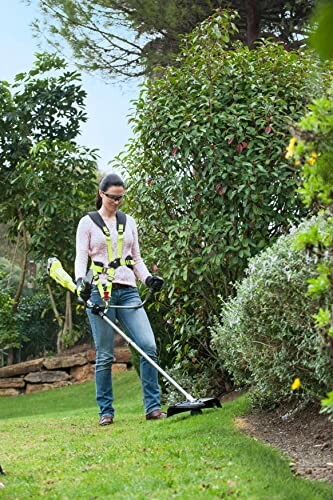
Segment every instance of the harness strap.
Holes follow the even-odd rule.
[[[118,238],[117,241],[117,258],[114,259],[110,232],[104,221],[98,212],[88,212],[88,214],[93,221],[103,232],[106,239],[108,258],[109,263],[106,268],[102,262],[92,262],[91,267],[94,277],[94,282],[97,287],[102,298],[108,300],[111,296],[113,278],[114,280],[115,270],[120,266],[126,266],[133,268],[134,263],[135,263],[131,256],[128,256],[124,259],[122,259],[122,253],[124,236],[126,221],[126,214],[118,209],[116,213]],[[106,286],[103,286],[99,278],[100,273],[105,273],[107,276],[107,282]]]

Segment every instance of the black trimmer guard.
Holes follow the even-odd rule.
[[[194,400],[193,402],[187,401],[181,402],[170,406],[167,411],[167,417],[169,417],[182,412],[190,411],[192,415],[200,414],[202,409],[212,408],[216,407],[217,408],[221,408],[222,406],[220,402],[217,398],[202,398]]]

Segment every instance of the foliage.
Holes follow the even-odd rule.
[[[301,165],[303,181],[300,193],[304,202],[314,213],[321,211],[325,214],[326,226],[323,231],[315,224],[298,236],[298,246],[317,258],[316,276],[308,282],[308,294],[319,298],[319,308],[314,317],[317,329],[328,346],[333,350],[333,322],[332,305],[327,302],[327,297],[331,295],[332,288],[333,254],[332,250],[333,236],[333,219],[332,215],[333,199],[333,176],[332,171],[333,155],[333,84],[330,92],[312,103],[308,112],[295,128],[295,135],[290,142],[288,156],[295,157],[295,164]],[[332,3],[325,0],[319,4],[313,19],[314,29],[310,39],[311,45],[317,50],[321,57],[332,61],[333,55],[333,48],[331,32],[333,13]],[[328,392],[327,398],[322,400],[323,411],[328,412],[333,421],[332,392]]]
[[[3,190],[0,205],[0,222],[5,223],[9,229],[9,234],[20,243],[22,250],[21,278],[14,298],[13,311],[17,310],[22,293],[27,268],[28,256],[45,264],[48,257],[58,255],[66,268],[72,268],[75,254],[75,232],[77,223],[83,212],[93,201],[92,197],[95,190],[96,162],[96,152],[78,146],[75,140],[80,131],[80,126],[86,119],[84,108],[85,93],[80,84],[80,74],[68,71],[64,60],[53,55],[37,54],[35,64],[29,72],[17,74],[14,83],[0,82],[0,180]],[[67,308],[66,320],[71,308]]]
[[[331,420],[333,421],[333,391],[329,391],[326,397],[327,398],[322,399],[321,404],[322,404],[322,408],[321,412],[329,414]]]
[[[293,0],[292,2],[283,0],[254,0],[245,2],[242,0],[222,1],[223,7],[230,7],[237,10],[240,15],[240,19],[237,25],[239,29],[239,38],[244,42],[251,46],[254,41],[260,38],[269,38],[281,41],[287,47],[295,49],[304,43],[304,38],[307,34],[307,25],[311,14],[315,5],[322,0]]]
[[[28,252],[33,252],[34,257],[39,259],[60,253],[66,264],[73,263],[75,223],[88,203],[95,185],[96,153],[80,147],[74,141],[80,130],[80,123],[86,119],[83,109],[85,93],[79,84],[80,78],[79,73],[67,71],[64,61],[54,56],[42,54],[37,56],[33,69],[27,73],[22,73],[16,76],[15,83],[11,86],[6,82],[1,82],[0,91],[3,97],[0,102],[0,179],[4,189],[0,205],[0,220],[9,226],[12,237],[20,236],[24,246],[25,263],[21,265],[24,273]],[[22,196],[22,186],[24,186],[24,196]]]
[[[31,358],[36,358],[40,356],[44,356],[48,353],[56,353],[57,326],[50,306],[50,300],[48,294],[44,292],[39,292],[30,297],[24,297],[21,301],[18,309],[17,318],[20,333],[21,345],[20,343],[21,357],[21,361]]]
[[[27,186],[23,209],[25,226],[31,235],[30,242],[30,248],[37,259],[46,261],[48,256],[58,256],[66,268],[72,268],[75,254],[75,235],[77,223],[87,207],[92,206],[95,189],[95,175],[96,163],[90,156],[90,152],[85,148],[78,148],[73,142],[45,141],[40,142],[32,148],[29,159],[24,161],[16,168],[15,177],[15,184]]]
[[[39,0],[41,17],[34,23],[35,30],[54,47],[59,51],[63,51],[63,41],[70,48],[80,68],[85,70],[102,72],[106,77],[134,77],[144,75],[151,75],[152,70],[158,66],[166,66],[172,63],[179,50],[180,35],[188,34],[202,21],[212,15],[217,8],[234,8],[240,12],[240,17],[237,21],[239,32],[237,36],[245,43],[251,46],[258,37],[274,37],[291,47],[299,46],[304,36],[306,24],[316,0],[296,0],[292,2],[285,0],[254,0],[247,2],[240,0],[203,0],[196,2],[189,0],[144,0],[139,2],[135,0],[83,0],[79,2],[72,0]]]
[[[19,265],[14,265],[5,257],[0,257],[0,273],[6,275],[6,280],[2,279],[2,286],[6,288],[8,291],[16,288],[19,282],[20,278],[21,271]]]
[[[57,352],[57,344],[58,326],[54,318],[49,296],[44,288],[38,287],[41,290],[28,297],[23,297],[19,305],[17,315],[17,321],[20,334],[20,357],[21,361],[32,358],[35,358]],[[74,345],[79,341],[86,340],[88,334],[90,336],[90,330],[87,324],[86,315],[79,311],[74,310],[73,321],[75,326],[70,335],[68,331],[64,336],[64,347],[68,348]],[[64,317],[64,311],[60,310],[60,314]]]
[[[17,244],[9,239],[8,233],[8,229],[7,224],[0,224],[0,255],[5,256],[14,266],[19,264],[22,260],[22,256],[20,252]]]
[[[333,19],[333,6],[331,0],[322,0],[317,6],[312,20],[314,27],[309,40],[311,45],[320,55],[324,59],[333,59],[333,43],[331,29],[332,31]]]
[[[136,135],[117,164],[129,177],[128,201],[141,225],[142,250],[151,268],[156,265],[167,283],[161,296],[168,311],[164,318],[174,327],[175,337],[173,347],[177,354],[177,363],[194,376],[210,371],[210,379],[219,385],[223,371],[210,347],[210,334],[208,328],[219,311],[218,294],[226,297],[233,293],[233,283],[241,278],[249,258],[286,230],[291,222],[296,220],[306,211],[293,195],[299,179],[284,157],[284,143],[290,120],[299,117],[307,101],[320,87],[320,66],[309,53],[286,52],[281,44],[263,42],[254,52],[238,43],[230,49],[230,37],[235,31],[234,16],[224,13],[211,18],[197,29],[185,40],[177,68],[169,68],[164,78],[147,81],[136,104],[136,114],[132,120]],[[316,82],[303,79],[305,74],[311,76],[313,71],[316,75]]]
[[[13,300],[8,292],[4,286],[4,283],[9,277],[3,274],[0,274],[0,349],[8,348],[6,347],[11,346],[19,346],[19,340],[20,338],[16,317],[12,314]]]
[[[326,297],[331,295],[333,288],[332,274],[333,270],[333,218],[332,214],[333,200],[333,177],[332,173],[333,157],[333,86],[328,95],[314,101],[309,107],[308,111],[295,127],[296,137],[292,139],[289,148],[288,156],[292,157],[297,165],[301,165],[302,183],[299,192],[304,203],[314,213],[321,211],[325,213],[326,223],[324,230],[315,222],[299,234],[297,242],[299,248],[304,248],[306,252],[316,256],[317,261],[316,274],[308,283],[308,293],[319,298],[320,307],[315,317],[317,328],[327,343],[333,348],[333,317],[330,303],[325,306]]]
[[[294,248],[295,238],[313,223],[310,221],[301,225],[294,233],[279,238],[276,243],[250,260],[246,276],[237,286],[237,297],[222,303],[220,320],[213,329],[213,344],[223,364],[230,373],[237,386],[250,386],[254,402],[266,406],[272,406],[291,397],[290,381],[297,377],[302,380],[302,384],[316,394],[323,394],[332,384],[332,360],[316,332],[313,315],[318,306],[318,301],[307,293],[306,280],[315,275],[315,259]],[[320,218],[315,221],[324,230],[326,223],[325,219]],[[326,296],[327,304],[332,303],[332,292]],[[309,390],[304,396],[309,397]]]
[[[292,473],[287,458],[278,451],[248,436],[241,430],[235,427],[235,420],[248,412],[248,401],[243,397],[231,403],[226,403],[221,410],[207,410],[200,416],[192,418],[186,413],[162,421],[145,422],[142,412],[141,390],[138,378],[134,370],[128,373],[115,373],[114,380],[117,410],[115,422],[111,429],[98,429],[98,420],[93,383],[81,384],[16,398],[0,397],[1,435],[7,449],[1,458],[1,465],[7,474],[0,479],[5,486],[2,492],[3,498],[91,498],[134,499],[155,498],[166,499],[177,497],[182,499],[203,498],[238,498],[245,499],[290,498],[291,494],[293,498],[331,500],[333,485],[325,482],[304,480]]]
[[[5,99],[1,100],[0,119],[0,179],[5,189],[0,205],[0,219],[10,225],[14,236],[23,226],[32,237],[30,242],[31,248],[39,258],[54,253],[56,247],[65,253],[68,261],[72,242],[73,230],[61,230],[69,220],[74,220],[81,212],[83,204],[90,200],[94,184],[96,154],[84,148],[79,148],[74,141],[80,130],[80,124],[87,119],[83,110],[85,93],[79,84],[80,78],[79,73],[67,71],[64,61],[54,56],[43,54],[38,56],[33,69],[27,73],[18,74],[12,87],[6,82],[1,82],[1,90]],[[25,191],[22,197],[22,185]]]

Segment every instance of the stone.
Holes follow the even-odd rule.
[[[45,391],[56,388],[64,387],[72,384],[68,381],[60,381],[50,384],[27,384],[25,392],[27,394],[32,393]]]
[[[61,371],[43,371],[35,373],[30,373],[24,377],[24,381],[35,384],[53,383],[68,380],[70,377],[68,373]]]
[[[10,388],[6,388],[8,389],[0,389],[0,396],[18,396],[20,393],[20,391],[16,389]]]
[[[48,370],[55,370],[63,368],[68,368],[74,366],[81,366],[87,364],[87,360],[85,356],[81,354],[71,354],[73,355],[58,356],[50,358],[45,358],[43,364],[44,367]]]
[[[91,363],[96,361],[96,353],[94,349],[89,349],[86,353],[86,357],[89,362]]]
[[[25,387],[25,382],[23,378],[19,377],[15,378],[5,378],[1,379],[0,377],[0,389],[9,388],[21,388]]]
[[[117,347],[126,347],[127,345],[126,341],[124,339],[119,333],[115,332],[114,337],[114,346]]]
[[[0,368],[0,378],[7,378],[15,376],[22,375],[32,372],[40,371],[43,365],[44,358],[39,358],[37,359],[28,361],[21,363],[9,365],[2,368]]]
[[[126,347],[115,347],[114,352],[114,362],[121,363],[129,363],[131,360],[131,351]]]
[[[76,382],[83,382],[94,379],[95,370],[94,366],[90,364],[87,364],[83,366],[79,366],[71,368],[70,373],[71,378]]]
[[[125,346],[115,346],[114,349],[114,360],[115,362],[124,363],[129,363],[131,360],[131,352],[129,348]],[[96,359],[96,353],[94,349],[92,349],[86,352],[86,354],[87,360],[91,363],[95,363]]]
[[[124,372],[127,371],[127,368],[126,364],[120,363],[113,363],[112,368],[112,373]]]

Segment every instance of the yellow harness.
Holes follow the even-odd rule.
[[[126,221],[126,214],[118,209],[116,213],[118,238],[117,243],[117,257],[114,259],[110,232],[104,221],[98,212],[88,212],[88,214],[93,221],[104,233],[106,240],[108,256],[108,263],[107,267],[101,262],[92,261],[91,266],[94,278],[94,283],[98,288],[101,298],[106,302],[110,299],[112,290],[112,285],[116,269],[121,266],[126,266],[132,269],[135,263],[131,256],[129,256],[124,259],[122,257],[123,244]],[[107,275],[107,282],[103,285],[100,280],[100,276],[103,272]]]

